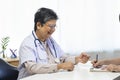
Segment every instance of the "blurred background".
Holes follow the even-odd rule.
[[[99,58],[109,58],[114,56],[119,57],[120,51],[120,24],[119,20],[120,8],[120,0],[0,0],[0,39],[4,37],[9,36],[10,37],[10,41],[7,48],[6,52],[9,57],[10,52],[9,48],[13,49],[17,49],[17,54],[19,57],[18,53],[20,45],[24,38],[29,35],[32,31],[34,27],[34,15],[37,10],[42,7],[45,7],[53,9],[58,15],[59,16],[59,20],[57,22],[57,27],[55,33],[52,35],[64,51],[65,53],[73,55],[76,55],[82,52],[88,52],[88,54],[96,54],[105,55]],[[0,50],[2,50],[1,47]]]

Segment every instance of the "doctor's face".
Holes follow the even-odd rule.
[[[49,20],[51,21],[47,21],[45,24],[41,25],[37,25],[37,30],[38,34],[37,35],[39,39],[43,39],[43,41],[50,37],[55,30],[56,24],[56,20]]]

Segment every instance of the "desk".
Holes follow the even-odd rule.
[[[120,75],[120,73],[106,72],[91,72],[90,73],[89,68],[92,66],[90,62],[89,62],[85,64],[80,63],[76,65],[74,71],[69,72],[65,71],[67,72],[60,72],[48,74],[37,74],[21,79],[22,80],[112,80],[116,77]]]
[[[5,62],[6,61],[10,64],[17,67],[19,63],[19,59],[17,58],[4,58]]]

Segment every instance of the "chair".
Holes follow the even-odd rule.
[[[17,80],[18,75],[19,71],[16,69],[18,68],[11,65],[2,59],[0,57],[0,80]]]

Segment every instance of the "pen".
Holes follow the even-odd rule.
[[[95,63],[99,62],[98,61],[98,54],[96,54],[96,59]],[[100,68],[102,66],[99,65],[94,68]]]
[[[96,64],[98,61],[98,54],[96,54]]]

